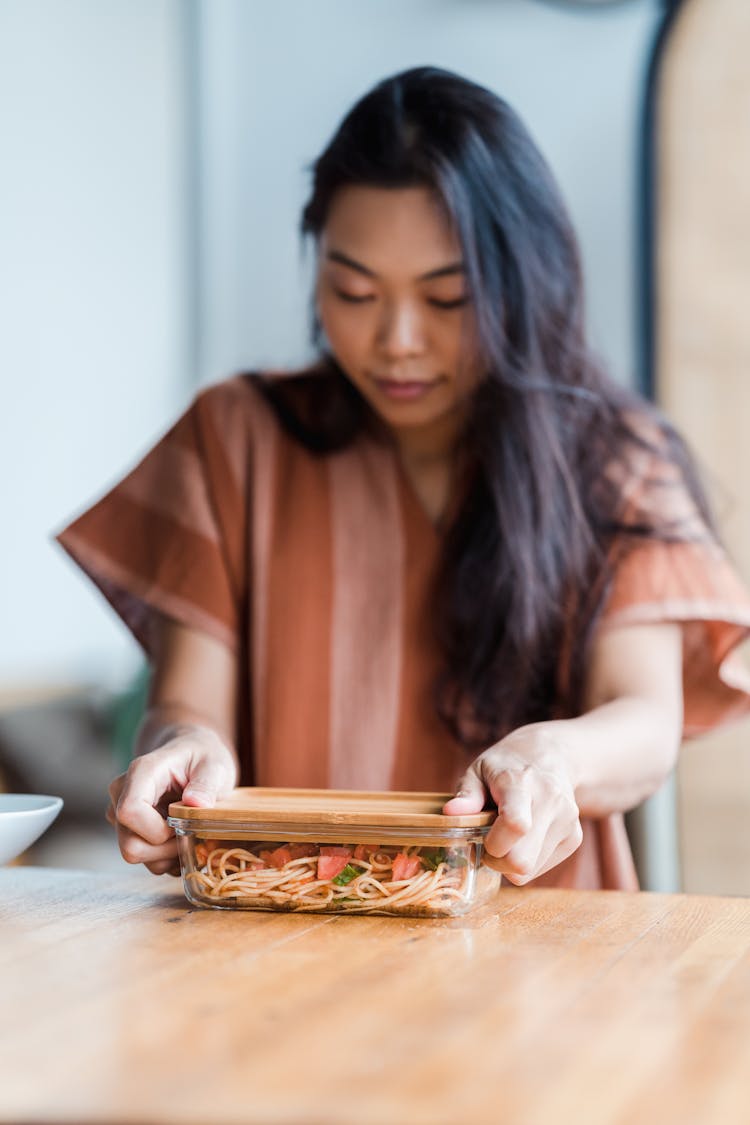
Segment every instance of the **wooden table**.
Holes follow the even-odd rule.
[[[570,1125],[672,1125],[746,1125],[750,1120],[750,900],[620,893],[503,889],[494,905],[464,919],[440,921],[279,915],[190,909],[178,881],[137,870],[111,875],[28,868],[0,870],[0,1122],[33,1122],[305,1125]]]

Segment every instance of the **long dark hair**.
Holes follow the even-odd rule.
[[[302,232],[319,237],[335,193],[347,183],[384,187],[426,186],[436,194],[460,240],[484,368],[464,439],[472,467],[464,503],[446,534],[432,603],[436,635],[444,666],[434,692],[437,710],[456,737],[471,749],[487,745],[521,724],[580,710],[587,646],[608,591],[612,572],[612,546],[654,537],[681,538],[691,532],[660,514],[665,505],[650,501],[628,508],[625,485],[645,462],[653,488],[675,485],[710,529],[714,525],[685,445],[655,409],[606,377],[585,341],[582,278],[575,235],[551,172],[515,112],[495,94],[450,72],[423,66],[382,81],[353,107],[314,166],[313,192],[303,212]],[[323,351],[315,374],[268,390],[284,424],[312,449],[324,453],[352,441],[370,410],[329,354]]]

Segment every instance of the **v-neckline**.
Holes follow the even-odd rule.
[[[457,476],[453,481],[448,500],[439,520],[435,522],[425,507],[399,455],[398,448],[391,433],[377,418],[373,417],[366,429],[367,440],[386,450],[393,463],[397,485],[404,507],[411,510],[416,519],[437,543],[443,539],[446,531],[458,513],[462,497],[466,495],[466,480],[460,457]],[[457,478],[463,478],[462,484]]]
[[[394,447],[391,452],[395,465],[396,476],[405,505],[412,510],[434,540],[443,541],[447,530],[457,515],[466,490],[465,483],[461,483],[462,471],[459,467],[457,476],[453,480],[447,501],[439,520],[435,522],[423,503],[396,449]]]
[[[434,522],[418,494],[396,450],[392,454],[395,465],[395,470],[400,490],[406,506],[414,512],[418,521],[424,525],[434,539],[442,538],[443,515],[438,523]]]

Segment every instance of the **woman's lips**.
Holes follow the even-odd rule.
[[[407,381],[384,379],[373,376],[373,380],[378,388],[386,397],[400,401],[410,401],[422,398],[430,392],[440,380],[420,381]]]

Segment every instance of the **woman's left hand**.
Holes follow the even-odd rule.
[[[443,807],[446,814],[463,815],[479,812],[484,808],[488,794],[498,810],[498,815],[485,840],[484,862],[517,886],[524,885],[558,865],[576,850],[583,838],[571,764],[565,748],[565,739],[557,723],[550,722],[521,727],[478,756],[461,779],[456,795]]]

